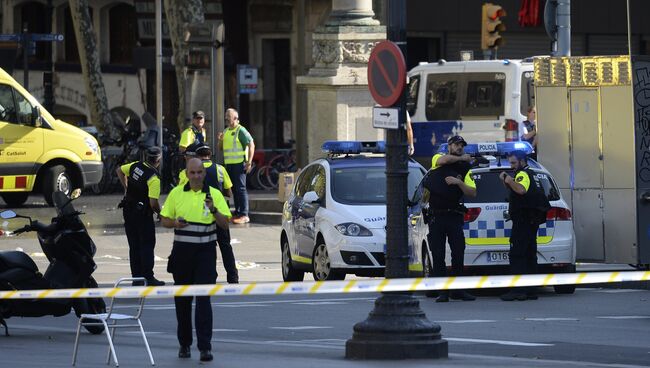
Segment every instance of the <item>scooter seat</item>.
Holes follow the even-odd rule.
[[[2,272],[14,268],[23,268],[34,272],[38,272],[38,268],[34,261],[26,253],[19,251],[0,251],[0,272]]]

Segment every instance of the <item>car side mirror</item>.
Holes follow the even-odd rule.
[[[320,201],[319,197],[315,191],[310,191],[306,193],[305,193],[303,197],[303,201],[307,203],[317,203]]]

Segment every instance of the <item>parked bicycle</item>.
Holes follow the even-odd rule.
[[[252,182],[260,185],[260,189],[269,190],[277,189],[280,175],[283,172],[293,172],[297,171],[297,165],[295,159],[295,149],[279,149],[271,151],[276,154],[265,164],[255,170],[255,178]]]

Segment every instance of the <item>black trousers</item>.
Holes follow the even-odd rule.
[[[463,232],[464,216],[461,214],[453,212],[445,212],[432,215],[429,224],[428,243],[432,254],[433,272],[433,276],[447,276],[447,270],[445,261],[446,249],[446,242],[448,241],[451,250],[452,268],[452,276],[459,276],[463,274],[464,261],[465,241]]]
[[[173,274],[175,285],[208,284],[214,284],[216,280],[216,244],[209,245],[205,244],[194,245],[182,244],[174,244],[167,269]],[[213,316],[209,296],[196,296],[194,324],[197,338],[197,346],[199,350],[211,350],[211,343],[213,323]],[[192,346],[192,303],[193,297],[174,297],[177,322],[177,338],[181,346]]]
[[[512,274],[529,274],[536,273],[537,269],[537,245],[536,240],[539,224],[535,221],[528,218],[530,216],[512,216],[513,225],[510,240],[510,244],[509,261]]]
[[[232,247],[230,242],[231,240],[229,229],[223,229],[217,225],[217,238],[219,249],[221,253],[224,266],[227,273],[227,280],[229,283],[236,282],[239,280],[237,267],[236,266],[235,258]]]
[[[135,208],[125,208],[123,210],[123,214],[125,230],[129,247],[129,256],[131,272],[132,277],[144,277],[148,279],[153,278],[154,256],[154,251],[156,239],[155,234],[155,226],[152,213],[141,211]]]

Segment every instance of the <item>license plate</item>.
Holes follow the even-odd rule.
[[[490,263],[501,263],[508,262],[509,260],[509,256],[508,252],[504,251],[499,251],[501,252],[487,252],[487,262]]]

